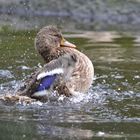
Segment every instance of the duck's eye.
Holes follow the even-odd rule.
[[[61,35],[57,34],[54,34],[55,37],[57,37],[61,38]]]
[[[54,34],[54,36],[58,37],[58,34]]]

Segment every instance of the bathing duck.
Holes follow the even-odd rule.
[[[90,87],[92,83],[94,74],[94,70],[93,65],[90,59],[84,54],[77,50],[75,45],[69,42],[65,39],[64,38],[61,32],[57,27],[53,26],[46,26],[39,31],[35,39],[35,48],[40,55],[41,55],[45,62],[45,65],[36,72],[31,77],[32,81],[31,79],[27,84],[26,89],[22,94],[23,95],[27,94],[26,95],[31,97],[34,98],[41,98],[45,96],[46,96],[48,91],[53,91],[53,90],[57,91],[59,95],[64,94],[62,95],[69,96],[74,95],[78,93],[86,93]]]

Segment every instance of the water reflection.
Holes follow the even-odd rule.
[[[113,39],[116,38],[122,37],[116,32],[91,32],[87,31],[89,32],[80,32],[78,35],[77,33],[71,34],[66,34],[65,37],[72,38],[85,38],[83,39],[87,38],[89,43],[90,41],[93,45],[94,44],[97,42],[101,42],[99,43],[107,42],[105,43],[109,42],[113,43]]]
[[[40,125],[38,127],[38,133],[42,135],[46,135],[51,138],[55,139],[56,138],[71,139],[87,139],[92,138],[94,134],[93,133],[91,130],[84,130],[76,128],[68,128],[64,127],[52,126],[48,126],[50,125],[45,126],[44,124]]]
[[[139,33],[133,33],[101,32],[84,32],[78,31],[75,33],[66,33],[65,36],[69,40],[77,45],[79,49],[89,56],[93,62],[95,69],[95,74],[93,86],[86,96],[81,96],[78,98],[66,99],[62,101],[47,102],[46,104],[38,104],[38,103],[27,106],[20,105],[8,106],[0,102],[0,133],[1,131],[0,139],[9,139],[12,137],[14,140],[19,139],[94,139],[103,138],[136,139],[140,138],[139,131],[140,133],[140,115],[139,111],[140,107],[139,100],[140,102],[140,58],[139,60],[140,52],[140,44]],[[33,45],[34,34],[12,33],[9,35],[5,34],[1,34],[0,49],[0,54],[1,58],[0,65],[0,95],[8,91],[15,91],[21,83],[22,79],[29,75],[36,65],[37,66],[39,63],[44,64],[35,51]]]

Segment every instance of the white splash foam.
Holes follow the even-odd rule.
[[[62,94],[60,97],[59,95],[58,101],[63,101],[65,98],[64,94],[63,96]]]
[[[43,106],[42,105],[44,104],[42,102],[38,101],[30,103],[33,105]]]
[[[84,102],[82,101],[87,102],[91,99],[92,95],[92,94],[88,92],[89,93],[84,93],[76,92],[72,95],[74,96],[70,98],[70,101],[74,103],[75,103]]]
[[[97,133],[97,136],[101,136],[100,137],[105,135],[105,133],[100,131]]]

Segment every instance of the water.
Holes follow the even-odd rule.
[[[25,106],[18,104],[19,105],[7,106],[0,102],[0,140],[15,140],[24,139],[28,140],[47,139],[53,140],[68,139],[92,139],[97,140],[101,139],[105,140],[109,139],[118,140],[140,140],[140,64],[140,33],[131,33],[127,32],[123,33],[113,32],[84,32],[78,31],[73,33],[65,33],[65,38],[77,45],[79,50],[80,50],[89,56],[93,62],[95,69],[95,76],[93,85],[86,96],[84,95],[78,98],[74,97],[71,99],[67,99],[50,102],[49,100],[46,104],[37,103]],[[42,60],[34,50],[34,40],[35,32],[11,32],[7,33],[0,33],[0,59],[1,57],[0,66],[0,95],[10,90],[14,93],[21,83],[21,82],[26,76],[30,74],[37,65],[43,64]]]

